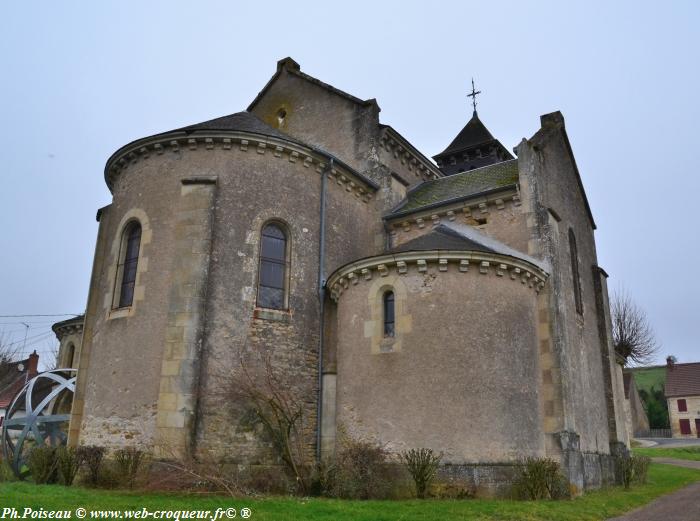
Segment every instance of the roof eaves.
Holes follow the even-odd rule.
[[[413,208],[403,211],[403,212],[395,210],[383,216],[383,220],[389,220],[406,216],[415,213],[428,210],[471,199],[485,196],[504,191],[509,191],[517,187],[516,183],[500,186],[492,189],[481,191],[476,193],[444,200]],[[407,204],[408,200],[407,198],[397,209],[398,210]]]
[[[194,135],[199,135],[237,133],[247,134],[285,142],[297,146],[306,148],[333,161],[338,164],[376,191],[381,187],[368,177],[356,170],[340,159],[320,148],[289,138],[245,130],[212,130],[203,129],[191,131],[174,130],[135,140],[121,147],[110,156],[105,164],[104,173],[104,179],[109,188],[109,168],[114,159],[131,149],[139,149],[143,145],[155,139],[182,137],[188,137]]]
[[[279,76],[283,70],[323,88],[359,105],[366,106],[376,105],[379,109],[376,99],[363,100],[322,81],[301,71],[299,64],[290,58],[286,58],[279,61],[276,73],[270,79],[246,109],[250,112],[260,100]]]
[[[395,129],[391,126],[386,124],[380,124],[379,127],[389,133],[406,148],[407,148],[418,157],[430,168],[432,172],[440,177],[445,177],[441,170],[437,166],[437,165],[415,147]]]

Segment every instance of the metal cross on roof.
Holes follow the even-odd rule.
[[[481,91],[477,91],[476,92],[473,77],[472,80],[472,91],[466,96],[471,97],[472,97],[472,99],[474,114],[476,114],[476,104],[477,106],[476,100],[476,96],[481,93]]]

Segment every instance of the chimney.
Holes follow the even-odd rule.
[[[31,378],[38,374],[38,368],[39,356],[36,351],[29,355],[27,369],[28,377]]]

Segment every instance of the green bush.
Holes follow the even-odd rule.
[[[519,474],[514,485],[514,491],[517,498],[530,500],[553,499],[561,499],[569,496],[569,487],[566,479],[561,473],[557,462],[548,458],[527,458],[519,464]]]
[[[83,477],[85,483],[92,486],[100,485],[102,466],[106,450],[104,447],[90,445],[86,445],[77,447],[77,456],[81,462],[85,470]]]
[[[57,478],[57,465],[56,448],[48,446],[39,446],[31,449],[28,454],[27,463],[33,481],[37,484],[55,483]]]
[[[116,450],[114,454],[114,460],[118,471],[127,486],[132,489],[146,456],[145,452],[134,447],[128,447],[128,448]]]
[[[421,448],[419,449],[411,449],[400,454],[401,461],[405,464],[413,480],[416,488],[416,494],[418,498],[425,498],[427,489],[429,485],[437,473],[442,455],[434,454],[433,450],[428,448]]]
[[[10,466],[8,462],[0,458],[0,482],[6,482],[15,481],[16,477]]]
[[[63,485],[68,486],[72,485],[82,463],[75,448],[62,446],[56,449],[56,457],[58,476],[59,480]]]

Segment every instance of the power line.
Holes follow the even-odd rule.
[[[68,313],[63,313],[61,314],[27,314],[21,315],[23,314],[13,315],[0,315],[0,318],[13,318],[34,317],[49,317],[74,316],[76,317],[82,314]]]
[[[53,335],[53,331],[48,331],[50,332],[45,332],[34,335],[22,340],[19,340],[11,343],[3,344],[3,347],[7,347],[24,342],[30,340],[34,341],[33,340],[37,338],[42,336]]]

